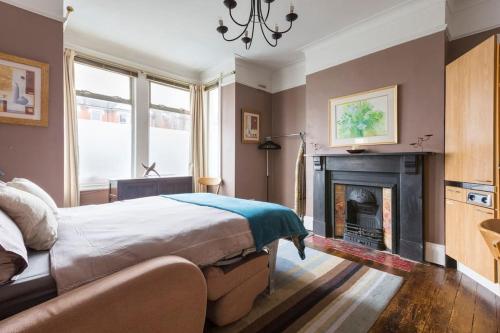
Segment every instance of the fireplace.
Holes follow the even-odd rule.
[[[362,244],[369,247],[380,250],[385,250],[384,235],[382,212],[382,189],[375,187],[357,186],[347,186],[346,191],[346,203],[345,226],[343,236],[345,240]]]
[[[425,154],[417,153],[392,153],[390,154],[330,155],[314,156],[314,195],[313,206],[314,212],[313,229],[314,233],[322,236],[339,238],[379,250],[386,250],[413,260],[423,261],[424,255],[423,226],[423,161]]]

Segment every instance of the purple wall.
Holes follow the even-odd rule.
[[[442,154],[444,150],[444,109],[445,93],[444,88],[445,76],[445,32],[440,32],[435,34],[389,48],[327,69],[307,76],[306,83],[306,129],[309,141],[321,144],[323,153],[344,153],[346,148],[328,148],[328,111],[329,99],[397,84],[398,88],[398,102],[399,142],[393,145],[367,146],[366,149],[376,152],[394,152],[415,151],[409,144],[416,141],[416,137],[433,133],[433,138],[427,143],[425,149],[439,154],[430,158],[427,164],[426,201],[426,241],[444,244],[444,203],[443,178],[444,161]],[[307,192],[308,204],[307,215],[312,215],[312,187],[308,185]],[[312,184],[312,171],[309,167],[308,184]]]
[[[0,124],[0,168],[6,172],[5,179],[9,180],[14,177],[24,177],[32,180],[48,191],[60,206],[63,201],[63,81],[63,34],[62,23],[0,2],[0,52],[48,63],[50,67],[49,80],[49,128]]]
[[[272,109],[271,94],[261,90],[249,87],[245,85],[236,83],[235,106],[235,196],[242,198],[260,200],[266,200],[266,152],[257,149],[258,144],[246,144],[242,143],[241,134],[241,110],[246,109],[260,112],[260,129],[261,141],[266,136],[271,136],[271,115]]]
[[[271,201],[293,208],[294,204],[295,181],[295,165],[300,144],[300,137],[286,137],[274,140],[282,146],[281,151],[272,152],[272,172]],[[298,133],[305,130],[306,85],[300,86],[276,93],[272,95],[272,135],[282,135]]]

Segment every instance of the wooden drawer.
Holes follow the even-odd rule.
[[[466,189],[455,187],[450,186],[446,186],[446,191],[445,195],[446,199],[454,200],[457,201],[462,202],[466,202]]]

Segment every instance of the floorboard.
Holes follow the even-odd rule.
[[[500,298],[465,275],[454,269],[447,269],[431,264],[417,264],[411,273],[406,272],[335,250],[330,247],[316,244],[308,244],[309,247],[367,265],[367,266],[405,277],[405,282],[373,326],[370,331],[374,333],[383,332],[451,332],[484,333],[495,332],[500,333]]]
[[[490,333],[497,332],[496,306],[496,302],[495,295],[488,290],[484,287],[480,285],[477,286],[476,300],[475,304],[473,325],[472,332],[475,333]]]
[[[467,276],[463,274],[450,321],[448,331],[451,332],[471,332],[474,316],[475,302],[477,287],[477,283]]]
[[[451,316],[460,284],[462,274],[454,269],[446,269],[446,277],[441,289],[438,291],[430,312],[430,317],[429,317],[425,327],[424,332],[435,333],[446,332]]]

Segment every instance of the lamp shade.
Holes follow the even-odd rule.
[[[281,148],[281,146],[270,139],[268,139],[266,138],[264,142],[258,146],[258,149],[265,150],[280,150]]]

